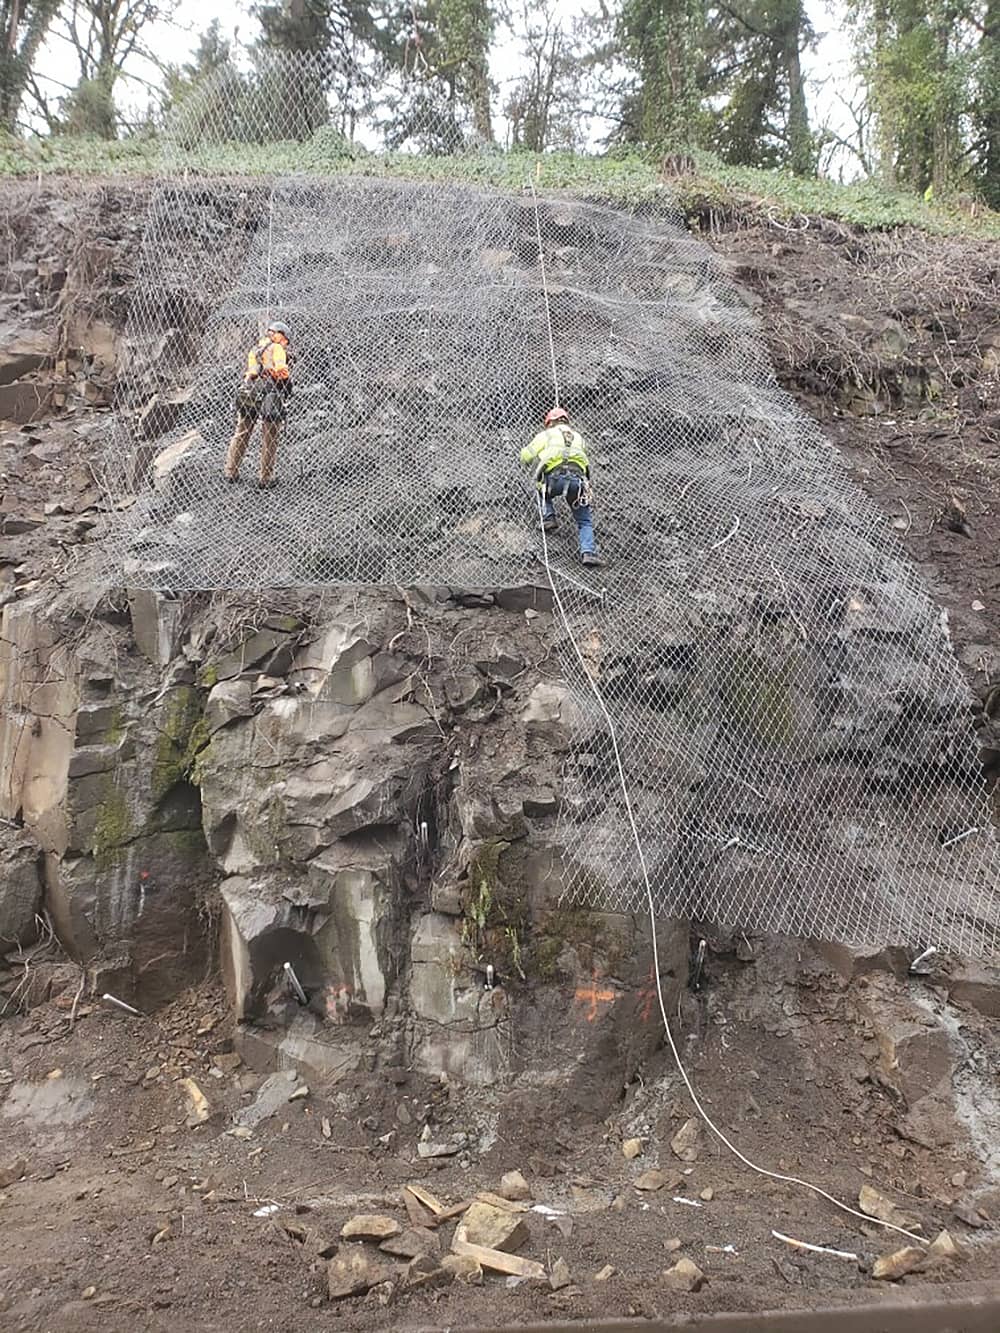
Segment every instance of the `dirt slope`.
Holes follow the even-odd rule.
[[[856,479],[891,516],[905,546],[948,616],[956,648],[979,696],[985,699],[1000,678],[1000,569],[996,557],[1000,515],[1000,244],[932,237],[916,232],[860,234],[836,224],[813,219],[808,229],[793,232],[777,225],[737,227],[709,234],[708,241],[728,261],[736,278],[756,295],[779,379],[821,422],[852,467]],[[982,720],[988,762],[996,764],[1000,735],[992,703]]]

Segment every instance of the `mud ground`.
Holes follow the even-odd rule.
[[[668,1143],[690,1114],[689,1103],[663,1051],[623,1093],[619,1112],[599,1125],[554,1102],[551,1117],[520,1120],[491,1089],[463,1090],[401,1072],[365,1076],[325,1091],[317,1082],[243,1139],[232,1137],[232,1112],[251,1103],[263,1079],[235,1057],[223,997],[210,982],[151,1017],[135,1019],[93,1002],[77,1003],[70,978],[61,995],[0,1026],[0,1122],[3,1162],[22,1158],[26,1175],[0,1192],[5,1247],[0,1258],[0,1309],[5,1330],[170,1329],[266,1329],[491,1327],[516,1322],[666,1317],[672,1313],[780,1309],[894,1298],[870,1273],[875,1257],[897,1248],[895,1238],[794,1187],[754,1175],[707,1136],[690,1164],[677,1158]],[[930,1237],[947,1227],[964,1257],[903,1279],[904,1293],[991,1280],[1000,1253],[1000,1195],[980,1165],[981,1147],[960,1133],[942,1149],[928,1149],[903,1136],[900,1101],[877,1075],[877,1045],[856,1021],[856,987],[817,963],[806,946],[792,962],[786,947],[755,963],[711,953],[704,988],[686,996],[675,1030],[707,1108],[750,1157],[785,1173],[800,1174],[854,1205],[864,1184],[877,1186]],[[410,1291],[400,1261],[395,1290],[327,1302],[325,1266],[285,1229],[304,1226],[336,1243],[342,1224],[356,1213],[384,1212],[407,1224],[400,1188],[417,1181],[448,1206],[498,1186],[502,1172],[517,1168],[528,1178],[534,1200],[558,1215],[530,1211],[524,1257],[568,1264],[571,1285],[554,1293],[547,1283],[487,1276],[484,1285]],[[470,1137],[467,1158],[420,1159],[416,1145],[424,1123],[439,1137],[463,1129]],[[661,1275],[680,1255],[693,1259],[708,1279],[698,1293],[671,1292]],[[996,1060],[996,1025],[969,1010],[963,1034]],[[193,1077],[209,1101],[210,1119],[192,1126],[181,1079]],[[772,1236],[772,1231],[858,1255],[855,1261],[798,1252]],[[634,1184],[653,1165],[669,1177],[663,1189],[644,1193]],[[643,1153],[626,1161],[621,1143],[640,1137]],[[960,1220],[974,1198],[976,1227]],[[455,1223],[439,1228],[445,1252]]]

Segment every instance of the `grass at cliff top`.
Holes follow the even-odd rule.
[[[670,199],[690,219],[769,216],[783,222],[819,217],[878,231],[907,225],[938,234],[965,235],[1000,240],[1000,214],[986,210],[973,217],[944,203],[932,205],[913,195],[887,190],[870,180],[842,186],[828,181],[796,177],[787,172],[728,166],[708,154],[696,155],[696,173],[663,184],[650,160],[634,151],[592,157],[560,152],[536,156],[522,152],[489,151],[454,157],[351,152],[337,136],[320,133],[307,143],[243,144],[204,144],[183,155],[183,165],[197,174],[285,176],[300,171],[318,175],[358,174],[421,180],[443,180],[521,189],[534,176],[541,190],[566,189],[629,204]],[[161,147],[152,137],[107,142],[78,136],[0,141],[0,177],[156,176],[166,169]]]

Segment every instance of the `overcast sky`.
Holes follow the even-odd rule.
[[[830,0],[806,0],[806,7],[820,39],[816,51],[805,54],[805,67],[810,87],[810,103],[815,124],[827,121],[843,132],[845,117],[837,94],[849,92],[852,85],[850,38],[847,32],[835,26]],[[246,4],[224,3],[220,0],[175,0],[168,18],[151,24],[146,34],[146,45],[157,53],[160,60],[181,64],[189,55],[201,31],[217,16],[225,36],[231,37],[237,32],[246,41],[258,31]],[[53,30],[38,66],[44,86],[55,100],[61,92],[59,85],[73,85],[78,77],[75,54],[65,36]],[[492,66],[492,75],[501,88],[501,98],[517,74],[517,41],[508,39],[496,50]],[[141,84],[132,82],[121,99],[130,111],[139,111],[150,97]],[[155,83],[157,70],[147,63],[136,59],[129,65],[132,73]],[[580,0],[559,0],[567,20],[585,7]],[[847,175],[854,174],[856,167],[845,162],[843,168]],[[837,16],[843,18],[843,5],[837,4]]]

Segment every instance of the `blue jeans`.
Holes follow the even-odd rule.
[[[569,505],[577,526],[581,554],[597,554],[590,506],[577,503],[585,484],[585,479],[581,474],[557,470],[545,478],[543,517],[547,520],[555,519],[554,499],[563,495]]]

